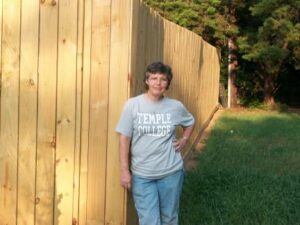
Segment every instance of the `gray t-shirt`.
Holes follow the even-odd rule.
[[[183,168],[183,162],[180,152],[176,152],[173,146],[173,141],[175,138],[175,127],[179,125],[184,127],[188,127],[194,124],[194,117],[187,110],[181,102],[167,97],[162,98],[160,101],[156,102],[152,101],[143,94],[129,99],[126,103],[116,128],[117,132],[131,138],[131,170],[133,174],[146,178],[155,179],[163,177]]]

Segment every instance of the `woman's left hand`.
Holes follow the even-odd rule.
[[[178,140],[176,138],[173,142],[173,146],[174,146],[176,151],[180,151],[186,146],[188,141],[187,140],[186,138],[182,138]]]

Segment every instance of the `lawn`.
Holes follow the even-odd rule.
[[[263,111],[226,111],[219,119],[214,127],[203,151],[199,154],[197,169],[187,172],[181,202],[180,225],[300,225],[300,115],[289,113],[283,113]]]

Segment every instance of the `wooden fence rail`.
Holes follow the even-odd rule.
[[[1,58],[0,69],[1,73],[0,118],[0,225],[76,225],[116,225],[125,224],[132,225],[136,222],[132,209],[132,204],[126,193],[119,184],[118,136],[114,130],[124,103],[128,97],[141,93],[143,89],[142,78],[145,67],[149,62],[161,60],[171,65],[174,71],[174,79],[168,95],[183,101],[197,119],[196,130],[206,121],[218,102],[219,59],[216,49],[204,41],[199,36],[164,19],[137,0],[0,0],[0,46]]]

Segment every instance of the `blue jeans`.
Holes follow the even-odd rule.
[[[132,189],[133,197],[136,209],[138,214],[139,220],[139,225],[178,225],[178,218],[180,195],[181,193],[184,175],[184,170],[180,170],[160,179],[147,179],[139,177],[135,175],[132,176]]]

